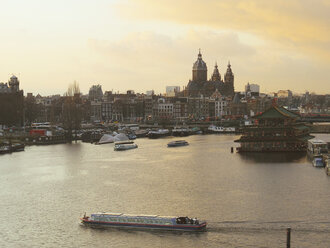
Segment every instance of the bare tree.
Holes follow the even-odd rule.
[[[75,133],[79,128],[80,130],[81,118],[81,102],[79,85],[75,80],[74,83],[69,85],[67,91],[64,95],[64,99],[62,112],[63,125],[64,127],[67,131],[67,137],[69,141],[72,141],[72,131],[75,130]]]

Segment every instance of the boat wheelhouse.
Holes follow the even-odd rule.
[[[117,213],[93,213],[90,217],[85,215],[81,219],[82,223],[86,225],[97,227],[120,227],[125,228],[148,229],[170,230],[193,231],[201,231],[206,229],[207,222],[200,222],[197,218],[179,217],[168,216],[150,215],[137,215]]]

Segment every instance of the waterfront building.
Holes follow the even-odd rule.
[[[247,101],[245,99],[241,99],[241,97],[239,93],[235,93],[235,95],[233,99],[230,103],[230,105],[229,107],[231,115],[236,118],[242,118],[246,115],[248,115]]]
[[[112,116],[112,102],[108,101],[103,101],[101,104],[101,110],[102,120],[105,121],[109,122],[111,120]]]
[[[153,109],[154,99],[154,95],[149,95],[147,94],[144,98],[144,116],[145,120],[152,120],[153,118]]]
[[[166,86],[166,96],[169,97],[175,97],[176,95],[176,94],[180,92],[180,86]]]
[[[248,97],[258,97],[260,92],[260,86],[257,84],[250,84],[249,81],[247,85],[245,85],[245,96]]]
[[[23,90],[19,90],[19,81],[17,77],[13,75],[9,80],[8,83],[0,83],[0,125],[23,125],[24,105],[24,101]]]
[[[154,90],[150,90],[146,91],[146,93],[147,96],[151,96],[155,95],[155,94]]]
[[[98,84],[99,85],[92,85],[92,86],[89,91],[89,100],[97,100],[101,101],[103,96],[102,86]]]
[[[240,143],[240,147],[236,150],[240,152],[255,152],[278,151],[306,151],[308,139],[313,138],[309,134],[310,131],[308,126],[299,121],[300,116],[282,107],[277,106],[273,106],[264,112],[253,117],[255,122],[253,126],[246,127],[242,130],[243,134],[236,142]]]
[[[189,97],[188,100],[188,114],[191,119],[199,120],[203,120],[210,116],[210,99],[207,97],[199,96],[201,97]],[[214,110],[214,107],[212,112],[212,110],[211,109],[211,114]],[[212,108],[212,103],[211,106]]]
[[[97,100],[92,100],[91,103],[91,121],[101,121],[102,119],[102,102]]]
[[[166,99],[164,98],[159,98],[157,104],[154,108],[154,117],[159,120],[171,120],[173,117],[173,103],[166,101]]]
[[[173,119],[175,120],[182,121],[188,118],[188,99],[184,97],[180,97],[182,98],[175,98],[172,100],[173,104]]]
[[[220,92],[216,89],[216,91],[210,96],[211,104],[213,101],[214,105],[214,112],[212,113],[210,113],[210,117],[214,117],[219,118],[223,117],[225,115],[229,115],[228,102],[229,102],[227,98],[226,100],[226,97],[222,96]]]

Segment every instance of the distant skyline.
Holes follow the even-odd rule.
[[[235,91],[243,91],[247,82],[259,84],[262,92],[273,92],[289,89],[296,93],[313,92],[320,94],[330,94],[330,0],[293,0],[289,1],[237,0],[183,0],[179,1],[169,0],[154,1],[150,0],[59,0],[55,1],[41,0],[4,0],[1,4],[0,26],[1,38],[0,54],[2,62],[0,68],[0,82],[7,82],[12,74],[18,76],[25,94],[29,92],[44,95],[63,94],[71,83],[77,81],[82,92],[86,94],[92,84],[101,84],[103,90],[146,92],[153,89],[157,93],[164,93],[166,86],[186,86],[191,76],[192,63],[196,60],[199,47],[208,66],[208,79],[217,61],[222,78],[229,60],[235,77]]]

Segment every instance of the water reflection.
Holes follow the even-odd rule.
[[[306,247],[321,248],[328,247],[330,228],[329,206],[330,202],[330,178],[321,170],[317,170],[307,161],[305,153],[231,153],[230,148],[234,146],[235,135],[198,135],[185,137],[190,145],[176,149],[167,149],[167,143],[179,138],[169,138],[155,140],[143,139],[135,140],[140,148],[123,152],[115,152],[112,144],[98,146],[87,143],[67,144],[27,147],[25,152],[0,156],[0,211],[11,219],[0,223],[0,247],[142,247],[146,248],[163,247],[212,247],[284,247],[286,226],[291,226],[294,231],[295,247]],[[90,213],[100,211],[148,214],[193,216],[208,222],[210,227],[206,233],[157,232],[80,228],[79,219],[85,212]]]
[[[307,157],[306,152],[270,152],[266,153],[254,152],[247,152],[245,153],[238,153],[240,159],[244,161],[244,162],[253,163],[302,163],[307,161]]]

